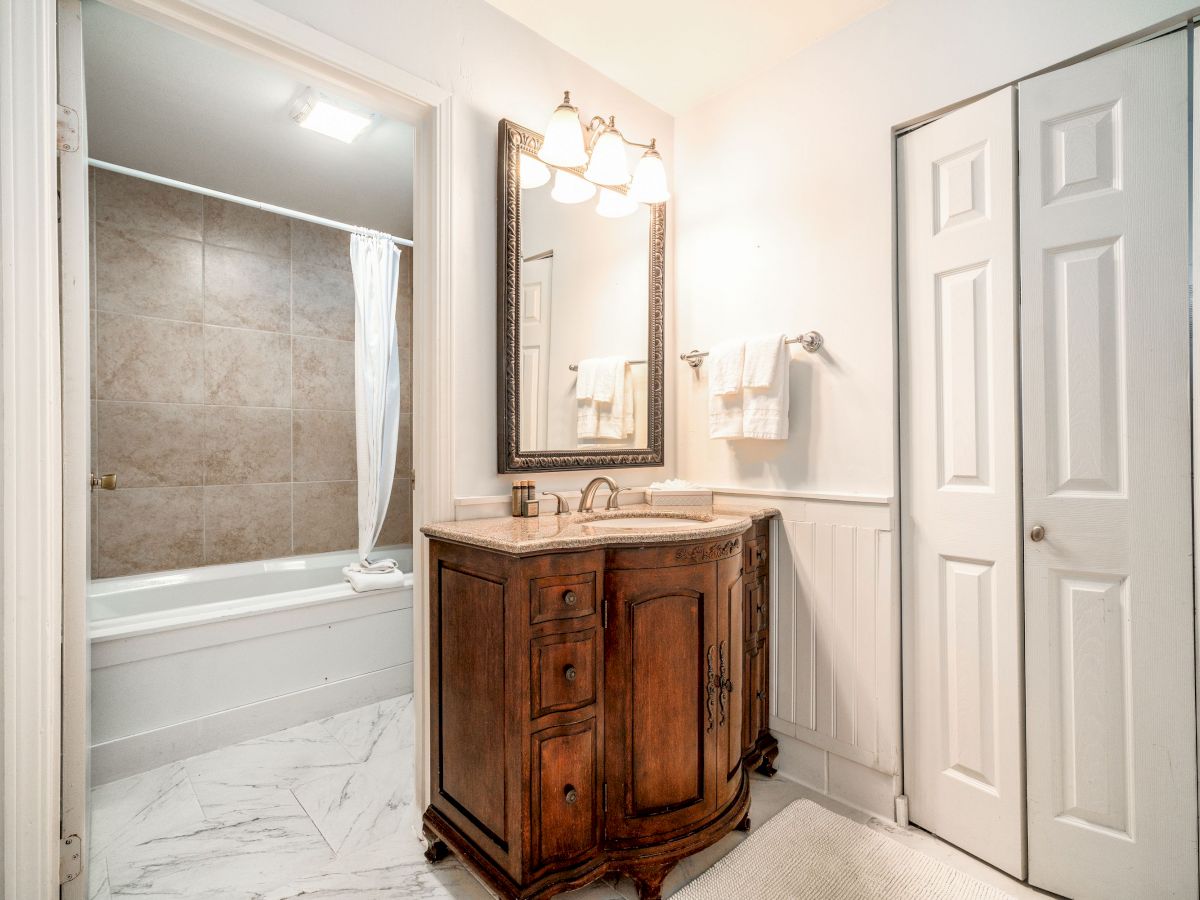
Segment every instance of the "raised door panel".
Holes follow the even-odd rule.
[[[436,692],[438,711],[436,790],[451,806],[505,852],[510,839],[506,827],[506,749],[509,736],[506,720],[507,704],[505,669],[505,584],[488,576],[458,569],[442,563],[438,572],[436,651],[438,660]]]
[[[1024,528],[1043,527],[1045,539],[1025,541],[1029,881],[1059,894],[1095,897],[1197,897],[1197,800],[1189,371],[1187,35],[1178,32],[1023,82],[1020,92]]]
[[[606,742],[605,763],[609,797],[606,837],[616,843],[662,835],[687,827],[715,810],[716,774],[713,757],[719,708],[716,569],[712,564],[668,568],[654,573],[642,570],[609,571],[604,592],[609,605],[605,666]]]
[[[1024,874],[1023,714],[1017,416],[1013,91],[1006,88],[902,137],[897,144],[900,247],[900,350],[904,771],[911,821],[1018,877]]]
[[[549,864],[562,864],[587,853],[598,845],[601,799],[598,759],[598,736],[596,719],[592,717],[582,722],[546,729],[532,735],[532,820],[531,845],[533,872]]]

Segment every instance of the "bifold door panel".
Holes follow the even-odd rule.
[[[1031,883],[1075,898],[1197,897],[1196,748],[1188,312],[1188,91],[1186,34],[1176,33],[1028,80],[1019,86],[1020,221],[1029,865]]]
[[[906,790],[912,821],[1018,877],[1024,877],[1024,822],[1018,461],[1014,177],[1014,91],[1007,88],[901,138],[898,143],[900,247],[900,373],[903,524],[904,745]]]

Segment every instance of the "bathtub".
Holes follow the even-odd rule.
[[[311,721],[412,690],[412,588],[354,593],[340,571],[356,557],[348,551],[95,580],[89,588],[92,700],[92,778],[97,785],[233,743]],[[412,571],[411,548],[382,548],[378,555],[395,557],[405,571]]]

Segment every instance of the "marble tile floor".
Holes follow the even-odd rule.
[[[413,729],[411,694],[203,754],[93,789],[92,838],[89,856],[89,896],[94,900],[137,897],[141,900],[239,900],[443,898],[486,900],[491,894],[453,857],[431,867],[414,832],[412,768]],[[756,775],[752,787],[752,823],[756,828],[795,799],[808,797],[1020,896],[1036,893],[921,831],[900,829],[844,807],[780,777],[769,780]],[[666,881],[665,896],[677,890],[746,838],[736,832],[709,849],[681,862]],[[632,881],[612,878],[562,896],[566,900],[637,900]]]

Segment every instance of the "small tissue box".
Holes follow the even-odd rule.
[[[708,506],[712,504],[712,490],[697,488],[669,488],[661,489],[652,487],[646,492],[649,505],[654,506]]]

